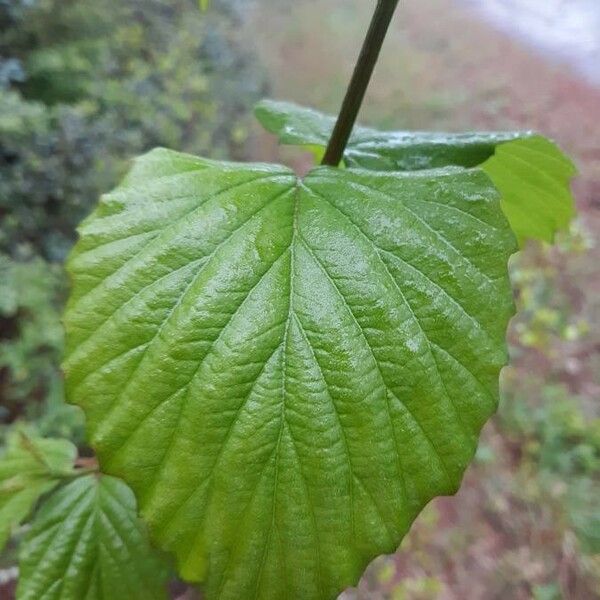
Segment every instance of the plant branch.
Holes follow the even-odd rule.
[[[96,457],[78,457],[75,462],[75,467],[82,470],[86,469],[95,471],[99,470],[98,462]]]
[[[337,121],[321,164],[337,167],[341,161],[363,101],[369,83],[380,53],[380,51],[399,0],[378,0],[376,8],[342,105]]]

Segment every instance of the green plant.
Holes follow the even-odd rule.
[[[210,154],[215,157],[244,156],[249,108],[263,95],[264,81],[260,70],[234,34],[240,17],[236,0],[222,2],[206,15],[199,14],[197,4],[190,0],[122,0],[78,0],[72,3],[61,0],[6,0],[0,3],[0,219],[0,251],[19,259],[26,248],[52,261],[63,261],[75,238],[75,227],[89,211],[100,193],[113,187],[127,169],[129,157],[161,144]]]
[[[76,448],[65,440],[34,440],[22,433],[15,433],[9,438],[5,453],[0,464],[0,550],[4,547],[9,537],[12,527],[21,523],[31,511],[39,497],[53,489],[62,477],[67,476],[77,454]]]
[[[506,438],[520,453],[524,480],[531,480],[532,471],[536,473],[536,488],[541,488],[541,494],[557,496],[562,502],[567,520],[576,533],[584,552],[597,555],[600,550],[600,522],[598,517],[600,505],[600,482],[598,478],[600,471],[600,419],[591,417],[582,408],[581,400],[568,395],[564,387],[548,385],[542,388],[540,402],[533,406],[520,395],[506,394],[502,409],[499,414],[499,422]]]
[[[0,439],[11,424],[18,420],[27,420],[40,435],[68,437],[79,444],[83,441],[82,417],[79,410],[64,403],[63,381],[57,367],[63,352],[63,329],[60,320],[60,312],[66,292],[63,270],[59,265],[51,264],[38,258],[19,263],[0,253],[0,279],[2,286],[0,297],[0,395],[2,402],[0,409]]]
[[[31,589],[27,573],[49,572],[43,587],[57,586],[56,598],[68,598],[73,588],[82,596],[106,597],[94,578],[112,578],[91,550],[66,570],[67,580],[81,587],[64,588],[65,569],[48,566],[43,536],[48,522],[72,528],[87,540],[86,522],[105,523],[102,518],[85,517],[54,509],[100,477],[118,476],[131,486],[154,541],[176,555],[179,573],[190,582],[203,582],[207,598],[331,598],[356,581],[373,556],[394,550],[421,508],[434,496],[455,492],[474,453],[481,428],[497,407],[499,371],[507,361],[505,330],[514,310],[507,265],[520,239],[549,239],[569,222],[573,207],[567,185],[575,169],[551,142],[528,133],[462,135],[387,133],[359,128],[350,134],[396,1],[381,0],[338,120],[290,105],[263,103],[258,108],[259,119],[286,142],[325,149],[322,165],[301,179],[284,166],[213,161],[159,148],[139,158],[121,186],[106,196],[80,227],[80,238],[68,262],[73,288],[65,316],[67,335],[65,370],[68,397],[86,411],[89,438],[104,474],[87,475],[55,492],[33,526],[21,589]],[[112,598],[129,597],[114,587]],[[77,549],[77,535],[67,547]],[[68,565],[69,551],[59,559]]]
[[[20,566],[22,572],[17,593],[19,598],[37,599],[45,595],[58,598],[165,598],[163,586],[167,570],[150,548],[144,528],[137,516],[135,501],[129,488],[119,480],[92,472],[93,469],[77,466],[75,460],[78,450],[66,440],[36,439],[19,432],[10,437],[6,451],[0,461],[0,550],[5,545],[12,527],[25,520],[40,497],[56,489],[43,504],[22,544]]]

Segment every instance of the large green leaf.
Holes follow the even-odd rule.
[[[105,471],[123,477],[136,493],[142,514],[161,547],[175,552],[184,578],[204,582],[208,598],[329,599],[356,582],[370,559],[395,549],[420,509],[435,495],[454,493],[474,452],[481,427],[497,407],[499,371],[506,362],[505,329],[514,309],[506,264],[515,247],[515,239],[499,207],[498,194],[482,171],[451,168],[403,174],[318,168],[301,180],[283,166],[219,163],[160,149],[140,158],[122,186],[105,198],[80,229],[81,237],[68,263],[74,285],[66,316],[68,355],[65,363],[68,397],[86,410],[90,438]]]
[[[33,439],[20,432],[9,436],[5,453],[0,458],[0,550],[4,547],[14,527],[22,522],[29,515],[39,498],[56,486],[60,479],[71,472],[77,451],[71,443],[65,440],[41,439]]]
[[[480,166],[490,177],[502,195],[502,207],[520,243],[530,238],[551,242],[556,232],[567,228],[574,215],[574,202],[569,186],[576,170],[573,164],[554,143],[539,135],[529,132],[440,133],[422,132],[383,132],[368,128],[355,127],[343,159],[348,166],[377,170],[416,170],[453,165],[467,167]],[[280,143],[320,148],[326,146],[335,122],[333,117],[290,103],[264,100],[255,108],[256,116],[267,130],[279,136]]]
[[[20,573],[17,595],[17,600],[149,600],[165,598],[165,569],[152,554],[145,532],[137,516],[134,495],[124,483],[111,477],[92,474],[80,477],[53,493],[40,510],[20,550]]]

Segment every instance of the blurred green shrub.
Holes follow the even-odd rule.
[[[199,12],[197,1],[185,0],[4,0],[0,1],[0,215],[3,220],[0,249],[14,256],[25,243],[50,260],[62,260],[74,238],[74,228],[101,192],[111,188],[125,170],[125,159],[160,144],[215,157],[243,156],[246,126],[250,107],[264,91],[263,77],[237,38],[240,2],[220,2],[205,14]]]
[[[508,435],[519,440],[523,450],[537,465],[539,469],[568,477],[576,475],[590,475],[600,472],[600,419],[591,418],[584,414],[578,401],[570,396],[562,385],[541,387],[541,398],[539,404],[533,404],[517,394],[514,398],[506,398],[500,414],[502,424],[506,427]]]
[[[521,455],[521,462],[525,469],[532,469],[539,485],[551,495],[562,499],[570,525],[577,535],[583,550],[591,554],[600,554],[600,419],[587,412],[581,399],[571,396],[563,385],[540,385],[539,401],[533,401],[521,391],[505,396],[499,416],[499,422],[508,440],[512,440],[513,446]]]
[[[63,333],[60,321],[60,307],[65,295],[65,282],[61,266],[49,264],[39,258],[23,263],[14,261],[0,254],[0,280],[2,284],[2,293],[0,297],[0,395],[2,402],[0,409],[0,423],[9,423],[21,418],[35,424],[35,428],[40,434],[68,437],[77,442],[82,442],[82,417],[78,409],[64,404],[62,379],[57,367],[62,353],[63,343]]]
[[[590,399],[582,382],[586,380],[582,365],[588,352],[593,352],[593,341],[586,340],[592,331],[592,323],[585,319],[577,306],[582,304],[581,291],[572,285],[573,274],[567,279],[564,274],[567,257],[571,261],[587,253],[594,243],[584,229],[574,225],[571,232],[560,236],[554,249],[544,246],[531,247],[527,256],[519,256],[512,264],[511,278],[517,290],[518,314],[514,321],[512,355],[525,359],[523,348],[528,348],[527,366],[512,370],[504,385],[505,395],[500,407],[499,422],[504,436],[512,448],[525,482],[520,491],[531,502],[554,504],[564,526],[575,532],[582,550],[589,555],[600,555],[600,421],[597,407]],[[537,596],[545,597],[543,589]]]
[[[569,232],[559,234],[554,246],[542,245],[530,246],[527,255],[518,255],[513,261],[511,267],[511,280],[517,292],[518,312],[514,322],[514,332],[520,345],[525,348],[532,348],[553,360],[561,355],[560,344],[580,341],[590,333],[591,324],[581,317],[573,304],[579,292],[568,288],[564,281],[564,262],[566,257],[573,259],[586,255],[593,246],[593,241],[588,232],[577,223],[573,223]]]

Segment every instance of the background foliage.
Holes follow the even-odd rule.
[[[75,237],[74,227],[101,193],[112,188],[133,156],[158,144],[219,158],[283,159],[305,169],[306,159],[288,149],[278,150],[272,138],[250,129],[251,105],[272,86],[271,95],[335,113],[362,35],[370,4],[361,0],[237,0],[220,0],[200,14],[196,0],[0,0],[0,407],[0,436],[17,425],[45,434],[70,437],[82,447],[82,421],[77,409],[65,406],[58,366],[62,348],[61,312],[67,286],[61,264]],[[366,599],[594,599],[600,588],[599,424],[600,372],[600,205],[598,201],[600,186],[600,92],[483,25],[450,0],[427,0],[405,4],[391,32],[363,114],[367,124],[383,128],[444,129],[537,129],[555,138],[578,162],[582,175],[576,187],[581,218],[555,249],[532,244],[512,266],[520,313],[511,329],[512,365],[505,373],[500,414],[487,429],[476,460],[457,498],[438,500],[429,507],[396,555],[377,560],[349,598]],[[13,546],[0,556],[0,594],[10,595],[15,559]]]

